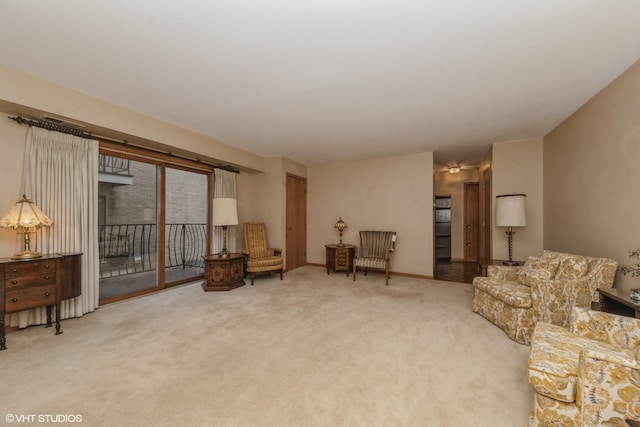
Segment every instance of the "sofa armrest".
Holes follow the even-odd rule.
[[[496,279],[510,281],[516,281],[520,267],[518,266],[509,266],[491,265],[487,265],[487,277],[492,279]]]
[[[582,426],[599,426],[620,425],[624,419],[640,419],[640,409],[638,403],[640,392],[640,384],[637,380],[640,376],[640,363],[629,355],[623,352],[609,352],[590,350],[584,350],[580,353],[578,375],[578,379],[580,386],[576,394],[576,402],[581,409]]]
[[[618,262],[607,258],[597,258],[592,261],[589,272],[585,276],[578,279],[584,287],[585,293],[587,288],[588,289],[590,301],[597,302],[598,298],[597,288],[609,289],[613,287],[614,280],[617,270]],[[585,303],[587,299],[587,295],[581,295],[580,297]]]
[[[640,319],[592,310],[579,307],[572,308],[569,330],[573,333],[580,336],[608,343],[624,349],[634,349],[640,347]]]

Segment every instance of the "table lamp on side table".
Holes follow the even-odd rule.
[[[52,220],[38,208],[32,200],[23,195],[21,199],[0,218],[0,227],[9,228],[13,228],[16,232],[24,234],[24,250],[20,253],[13,255],[11,259],[27,259],[38,258],[42,256],[40,253],[32,251],[30,247],[30,233],[37,231],[43,226],[51,226]]]
[[[230,225],[238,225],[237,206],[237,201],[233,198],[213,198],[213,222],[214,226],[221,226],[223,229],[223,247],[219,255],[221,258],[229,258],[229,252],[227,248],[227,227]]]
[[[339,242],[338,247],[343,247],[344,245],[342,241],[343,231],[347,228],[347,224],[340,217],[333,227],[339,231],[339,237],[340,241]]]
[[[522,227],[526,226],[525,202],[526,194],[505,194],[496,196],[496,226],[501,227],[507,227],[506,233],[508,237],[508,250],[509,260],[503,262],[503,264],[512,266],[520,264],[512,259],[512,241],[514,232],[512,227]]]

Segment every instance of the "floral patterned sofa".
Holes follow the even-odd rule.
[[[528,427],[547,426],[577,427],[582,426],[626,426],[625,419],[640,420],[640,362],[637,357],[640,346],[640,319],[621,316],[575,307],[572,311],[569,329],[542,322],[536,325],[532,339],[528,368],[528,378],[535,392]]]
[[[618,263],[608,258],[597,258],[545,250],[541,253],[528,259],[523,266],[514,267],[502,266],[488,266],[487,277],[475,277],[473,281],[475,292],[473,303],[473,310],[504,330],[510,338],[519,343],[529,345],[534,326],[541,321],[564,327],[568,325],[571,309],[575,306],[589,308],[592,301],[598,301],[597,288],[612,288]]]

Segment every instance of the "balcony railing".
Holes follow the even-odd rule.
[[[157,263],[157,231],[156,224],[118,224],[99,226],[100,277],[104,278],[120,276],[155,270]],[[202,257],[206,248],[206,224],[165,224],[165,268],[181,267],[186,268],[204,268]]]
[[[130,160],[118,157],[108,155],[100,154],[99,157],[99,172],[103,173],[125,175],[130,175]]]
[[[166,242],[165,247],[165,267],[199,268],[204,268],[204,262],[202,258],[206,250],[206,224],[166,224],[165,231],[165,238]]]

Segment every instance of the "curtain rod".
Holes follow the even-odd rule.
[[[94,134],[84,130],[44,120],[28,119],[20,116],[8,117],[8,118],[22,125],[34,126],[48,130],[68,134],[87,139],[93,139],[104,140],[151,150],[160,153],[202,163],[211,165],[217,168],[236,173],[240,172],[238,169],[230,165],[221,165],[187,157],[175,154],[175,153],[164,151],[129,143],[129,142]]]

